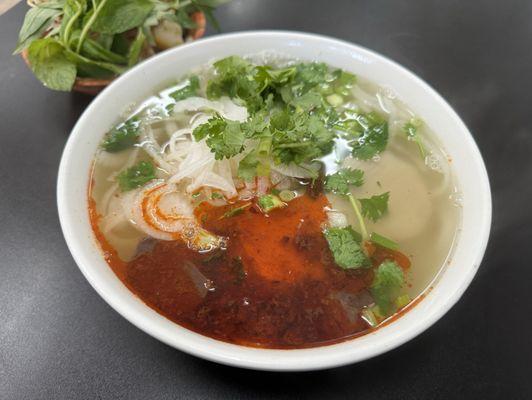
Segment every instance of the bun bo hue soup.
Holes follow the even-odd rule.
[[[271,57],[243,58],[232,56],[196,69],[178,83],[168,87],[131,110],[104,137],[94,163],[90,191],[90,215],[94,231],[109,264],[124,284],[150,307],[176,323],[201,334],[240,345],[273,348],[294,348],[324,345],[367,333],[412,304],[430,285],[450,253],[459,222],[458,198],[445,153],[439,147],[428,127],[390,92],[349,73],[323,64]]]

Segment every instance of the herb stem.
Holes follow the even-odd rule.
[[[426,152],[423,144],[418,135],[415,140],[418,146],[420,154],[423,160],[425,160],[426,156]]]
[[[65,47],[69,48],[69,43],[70,29],[71,31],[73,25],[78,18],[81,14],[82,11],[80,6],[74,14],[67,24],[63,35],[63,39],[65,46]]]
[[[347,196],[351,205],[354,210],[359,223],[360,228],[363,240],[367,240],[369,236],[365,225],[363,217],[358,206],[357,201],[351,193],[350,192]]]
[[[278,148],[296,148],[307,147],[313,145],[313,143],[309,142],[303,142],[299,143],[291,143],[281,144],[276,147]]]
[[[192,2],[191,0],[187,0],[182,2],[180,1],[176,1],[174,8],[176,11],[181,8],[185,7],[193,3]]]
[[[102,0],[100,4],[95,8],[93,13],[88,21],[83,28],[77,45],[76,52],[79,53],[81,49],[83,43],[87,35],[90,28],[96,19],[99,13],[103,7],[107,2],[107,0]],[[95,1],[93,0],[93,8],[95,4]]]

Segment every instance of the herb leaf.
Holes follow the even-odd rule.
[[[224,213],[220,219],[229,218],[243,213],[246,209],[252,205],[251,201],[250,203],[246,203],[241,206],[237,207],[235,207]]]
[[[421,156],[424,160],[426,156],[426,151],[421,138],[418,130],[422,125],[422,121],[413,117],[412,119],[403,126],[403,130],[409,140],[413,140],[417,145]]]
[[[37,78],[42,81],[46,87],[57,90],[70,91],[73,85],[76,77],[76,67],[73,63],[69,61],[65,55],[64,47],[57,41],[51,38],[39,39],[32,42],[28,50],[28,56],[31,68]]]
[[[387,260],[380,264],[375,273],[374,279],[370,289],[372,295],[381,312],[388,316],[395,311],[396,307],[395,300],[399,295],[401,289],[405,283],[405,279],[403,271],[394,261]]]
[[[215,155],[215,159],[220,160],[224,158],[230,158],[243,151],[243,145],[245,137],[239,122],[235,121],[227,120],[218,115],[208,120],[206,123],[199,126],[193,131],[194,138],[198,141],[205,138],[207,144]]]
[[[363,251],[359,243],[360,235],[350,227],[344,228],[330,228],[324,231],[324,234],[335,261],[338,266],[344,269],[352,269],[365,268],[371,265],[369,260]]]
[[[168,95],[177,101],[181,100],[197,95],[200,85],[199,78],[194,75],[189,78],[186,83],[183,87],[173,92]]]
[[[393,250],[398,250],[400,245],[396,242],[390,239],[375,232],[370,233],[370,239],[373,243],[385,248],[387,248]]]
[[[41,6],[33,7],[26,13],[24,21],[19,34],[17,45],[14,51],[14,54],[19,53],[33,41],[40,38],[43,33],[47,30],[57,16],[58,17],[62,12],[59,4],[52,8],[52,1],[50,4],[46,3]]]
[[[118,175],[118,180],[119,186],[122,191],[127,191],[135,189],[156,178],[155,174],[155,170],[153,164],[145,161],[141,161],[141,162],[127,169]]]
[[[207,86],[207,97],[211,99],[216,99],[225,96],[243,101],[252,112],[257,111],[261,106],[263,102],[261,95],[261,83],[255,79],[255,75],[256,71],[253,65],[242,58],[237,56],[230,56],[214,63],[214,67],[216,72],[216,76],[210,80]]]
[[[238,168],[238,177],[246,181],[250,181],[258,175],[257,169],[259,164],[258,156],[256,151],[252,151],[245,156],[239,163]]]
[[[376,112],[372,112],[365,114],[356,114],[352,115],[352,119],[348,119],[342,122],[339,129],[347,129],[347,138],[351,139],[349,143],[352,147],[352,153],[354,157],[363,160],[367,160],[385,150],[388,140],[388,123],[380,116]]]
[[[361,205],[362,209],[362,213],[364,217],[368,218],[374,222],[381,218],[388,210],[389,191],[379,195],[375,195],[370,198],[358,199]]]
[[[152,10],[154,6],[152,2],[148,0],[101,0],[106,3],[102,7],[92,27],[95,31],[104,33],[115,34],[124,32],[142,25]]]
[[[258,200],[258,204],[261,210],[265,213],[267,213],[274,209],[278,208],[282,208],[286,206],[286,202],[285,204],[278,196],[271,194],[267,194],[269,195],[265,195],[261,196]]]
[[[346,195],[349,193],[349,186],[353,185],[359,187],[364,183],[364,173],[361,169],[342,168],[334,174],[327,176],[325,184],[325,189],[337,194]]]
[[[128,148],[134,145],[137,141],[139,135],[140,121],[138,117],[132,117],[123,123],[112,129],[106,136],[101,146],[108,152],[117,152]]]
[[[135,65],[139,60],[142,49],[145,42],[146,38],[141,28],[138,28],[137,35],[135,39],[131,44],[128,51],[127,59],[127,63],[128,67]]]

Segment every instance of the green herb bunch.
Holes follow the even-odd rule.
[[[196,28],[196,24],[190,16],[196,12],[203,12],[212,25],[218,29],[218,24],[213,16],[213,10],[219,5],[230,0],[42,0],[29,2],[31,9],[26,13],[14,54],[27,50],[27,58],[34,74],[46,86],[55,90],[70,91],[77,77],[88,78],[111,78],[122,73],[157,50],[179,44],[183,41],[183,30]]]

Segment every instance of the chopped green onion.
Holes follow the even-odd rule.
[[[398,250],[399,248],[399,244],[394,241],[383,236],[375,232],[372,232],[370,236],[370,240],[374,243],[382,247],[384,247],[393,250]]]
[[[405,294],[400,296],[395,300],[397,308],[402,308],[409,304],[411,301],[411,297],[407,294]]]
[[[327,95],[326,99],[329,104],[334,107],[337,107],[343,104],[343,97],[337,94],[332,94],[328,96]]]
[[[270,194],[269,195],[265,195],[260,197],[258,201],[258,204],[261,210],[265,213],[267,213],[274,209],[279,208],[285,207],[286,205],[280,198],[274,195]]]
[[[233,208],[230,210],[224,213],[219,219],[229,218],[240,214],[252,204],[253,203],[247,203],[243,205],[242,206]]]
[[[377,326],[379,323],[379,319],[375,312],[378,307],[376,306],[374,307],[368,308],[364,308],[361,313],[361,317],[367,322],[369,326],[373,328]]]
[[[279,194],[280,199],[284,202],[289,202],[292,200],[297,196],[296,192],[289,190],[282,190]]]

